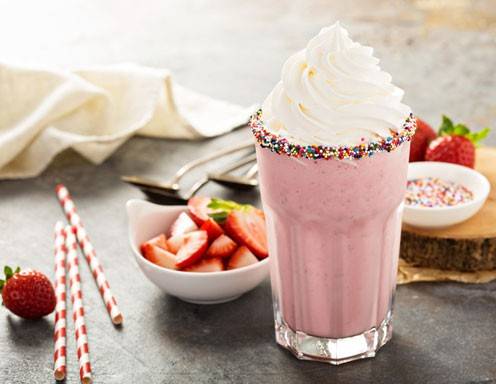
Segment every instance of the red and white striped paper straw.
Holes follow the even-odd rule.
[[[73,227],[67,226],[65,230],[66,232],[66,239],[65,243],[67,251],[67,255],[69,270],[70,293],[72,305],[72,311],[76,340],[78,361],[79,361],[80,376],[82,384],[88,384],[92,382],[91,373],[91,366],[89,356],[89,350],[87,334],[84,315],[83,297],[80,282],[80,278],[78,262],[76,237],[72,231]]]
[[[66,375],[66,258],[65,237],[64,224],[59,220],[55,226],[55,288],[56,300],[55,317],[54,340],[54,376],[56,380],[64,380]]]
[[[114,324],[121,324],[124,319],[117,305],[115,298],[112,293],[108,282],[106,278],[102,267],[97,257],[94,249],[90,241],[82,223],[79,214],[77,213],[75,205],[66,187],[60,183],[56,187],[57,197],[70,223],[75,229],[77,239],[90,268],[111,319]]]

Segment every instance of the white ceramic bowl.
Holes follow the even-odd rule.
[[[470,168],[455,164],[440,162],[415,162],[409,163],[408,174],[408,180],[426,177],[435,177],[462,185],[469,189],[473,192],[474,198],[472,201],[454,206],[440,207],[422,207],[404,205],[403,222],[414,226],[432,228],[443,227],[453,225],[464,221],[476,214],[483,205],[488,196],[490,189],[490,184],[486,177],[480,173]]]
[[[164,291],[185,301],[200,304],[215,304],[230,301],[235,299],[259,285],[269,274],[269,257],[255,264],[238,269],[218,272],[186,272],[167,269],[156,265],[143,257],[139,251],[140,244],[167,230],[180,213],[187,210],[187,206],[167,206],[159,205],[140,200],[131,200],[126,203],[129,222],[129,239],[137,264],[146,277],[153,283]]]

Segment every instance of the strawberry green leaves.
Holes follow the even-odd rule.
[[[466,126],[462,124],[458,124],[454,125],[454,124],[450,118],[449,119],[446,115],[442,115],[442,122],[439,130],[438,135],[441,136],[455,135],[464,136],[470,133],[470,131]]]
[[[6,266],[4,267],[5,281],[6,281],[12,277],[15,274],[20,272],[20,267],[17,267],[14,271],[10,266]]]
[[[4,269],[5,279],[0,279],[0,293],[1,293],[5,285],[10,278],[15,274],[20,272],[20,267],[18,267],[14,270],[9,266],[5,266]]]
[[[483,140],[487,137],[490,131],[490,128],[487,127],[481,130],[482,131],[467,134],[466,137],[473,142],[476,146]]]
[[[441,125],[438,132],[439,136],[449,136],[453,135],[466,137],[468,139],[475,145],[477,146],[480,142],[486,138],[490,131],[490,128],[485,128],[478,132],[471,132],[467,126],[463,124],[454,124],[452,120],[443,114]]]

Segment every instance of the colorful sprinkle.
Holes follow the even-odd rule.
[[[345,159],[358,159],[373,156],[375,153],[384,151],[390,152],[398,147],[406,141],[410,141],[415,132],[416,126],[416,120],[412,114],[407,118],[400,132],[392,132],[390,137],[366,143],[362,142],[356,146],[350,147],[345,146],[303,145],[289,142],[287,138],[278,135],[270,132],[264,128],[261,109],[251,119],[250,126],[257,142],[261,147],[270,149],[273,152],[297,158],[305,158],[313,160],[322,159],[327,160],[333,158],[342,160]]]
[[[463,186],[455,183],[437,178],[427,177],[423,178],[415,179],[407,181],[407,191],[405,199],[405,204],[410,206],[431,207],[442,207],[459,205],[473,200],[473,194],[470,190]]]

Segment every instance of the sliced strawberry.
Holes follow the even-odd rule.
[[[144,257],[153,263],[165,268],[172,269],[177,269],[176,262],[176,256],[170,252],[152,244],[148,243],[144,243],[141,248]]]
[[[247,211],[233,211],[229,213],[225,223],[224,228],[229,236],[235,240],[238,244],[247,246],[259,259],[268,257],[265,221],[263,217],[263,212],[257,209],[253,208]]]
[[[211,201],[212,200],[208,197],[199,196],[195,196],[188,200],[188,208],[192,218],[198,226],[200,226],[209,219],[209,210],[208,206]]]
[[[200,229],[207,231],[209,242],[213,241],[223,234],[224,232],[221,226],[214,220],[210,218],[208,220],[203,223]]]
[[[182,212],[174,222],[171,227],[169,231],[170,236],[172,237],[180,235],[197,230],[199,228],[186,212]]]
[[[183,268],[189,266],[193,264],[200,259],[207,249],[208,247],[208,237],[207,232],[203,230],[198,230],[184,235],[183,243],[177,252],[176,257],[176,266],[179,268]]]
[[[199,231],[195,231],[180,235],[174,236],[167,239],[167,242],[168,250],[176,255],[179,250],[184,244],[190,233],[198,232]]]
[[[201,230],[207,231],[207,235],[209,243],[213,242],[216,238],[224,233],[222,229],[219,224],[217,224],[213,219],[209,219],[202,224]],[[187,233],[182,235],[178,235],[170,237],[167,241],[168,250],[175,254],[176,254],[184,243]]]
[[[232,255],[238,246],[232,239],[225,235],[221,235],[211,244],[207,251],[205,255],[206,258],[227,258]]]
[[[161,234],[149,240],[140,246],[143,247],[144,244],[149,244],[157,246],[165,250],[169,250],[169,247],[168,247],[166,238],[164,234]]]
[[[183,244],[185,240],[186,235],[180,235],[172,237],[167,240],[167,245],[169,249],[169,251],[173,253],[173,254],[177,254],[177,253]]]
[[[232,269],[241,268],[258,262],[258,260],[250,250],[245,246],[240,246],[237,250],[229,260],[227,264],[227,268],[228,270]]]
[[[193,272],[215,272],[222,271],[224,268],[222,261],[218,259],[206,259],[198,262],[188,267],[184,268],[184,271]]]

